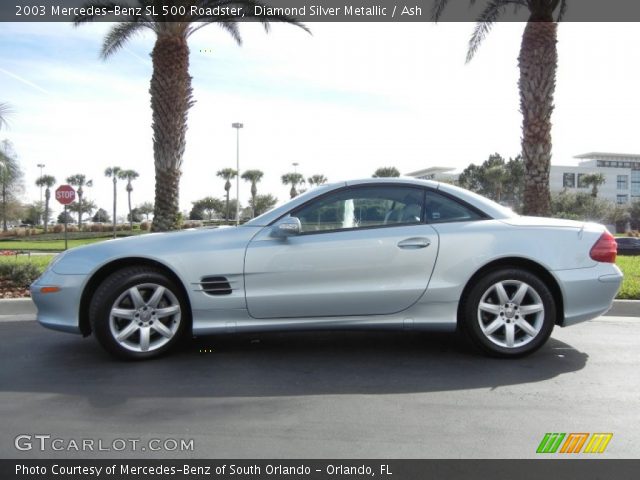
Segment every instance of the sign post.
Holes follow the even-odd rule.
[[[72,186],[68,185],[61,185],[56,189],[55,193],[55,197],[58,202],[64,206],[64,228],[65,250],[67,250],[68,246],[67,219],[67,205],[71,203],[75,200],[76,193]]]

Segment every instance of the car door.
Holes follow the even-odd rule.
[[[392,184],[352,186],[333,191],[294,210],[273,225],[265,228],[248,245],[245,260],[245,288],[248,311],[255,318],[319,317],[388,314],[404,310],[417,301],[426,289],[435,264],[438,250],[438,236],[435,230],[424,222],[424,188]],[[278,223],[300,220],[300,233],[278,237]]]

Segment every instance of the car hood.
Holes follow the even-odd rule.
[[[233,227],[207,228],[163,233],[153,233],[136,236],[110,240],[94,244],[74,248],[62,253],[56,258],[51,267],[57,274],[87,274],[114,260],[128,257],[144,258],[164,263],[171,258],[180,257],[181,253],[213,249],[220,250],[245,246],[262,227],[241,226]]]

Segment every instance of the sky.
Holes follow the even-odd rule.
[[[189,210],[193,201],[206,196],[224,197],[224,181],[215,175],[218,170],[236,165],[236,133],[230,124],[240,121],[240,170],[259,169],[266,172],[257,192],[274,194],[280,201],[288,200],[288,188],[279,182],[282,174],[296,170],[306,176],[323,173],[331,181],[368,177],[380,166],[396,166],[403,174],[436,165],[460,169],[482,162],[495,151],[507,158],[519,154],[521,119],[519,108],[517,58],[524,24],[502,23],[496,25],[470,64],[464,62],[473,23],[309,23],[312,35],[290,25],[276,25],[268,35],[256,24],[241,24],[243,46],[238,46],[226,33],[214,25],[199,30],[190,40],[190,70],[196,103],[190,112],[180,196],[181,210]],[[108,23],[87,24],[77,28],[67,23],[4,23],[0,31],[0,101],[12,105],[9,129],[0,131],[0,139],[11,140],[25,175],[24,201],[39,200],[38,163],[61,184],[71,174],[82,173],[95,182],[85,195],[110,212],[113,186],[103,173],[106,167],[115,165],[141,173],[134,184],[133,205],[154,199],[154,177],[149,86],[153,37],[151,32],[133,38],[123,50],[104,62],[98,54]],[[640,53],[636,47],[640,28],[634,23],[562,23],[559,28],[559,64],[553,121],[553,165],[576,165],[575,155],[592,151],[640,153],[639,117],[640,109]],[[118,188],[118,215],[127,213],[124,182]],[[250,194],[250,185],[241,180],[241,203],[245,206]]]

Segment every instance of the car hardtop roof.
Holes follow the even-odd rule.
[[[347,186],[364,184],[363,185],[369,184],[390,183],[406,184],[420,186],[426,186],[437,189],[439,188],[440,182],[429,180],[418,179],[411,177],[377,177],[373,178],[367,178],[355,179],[346,181]]]

